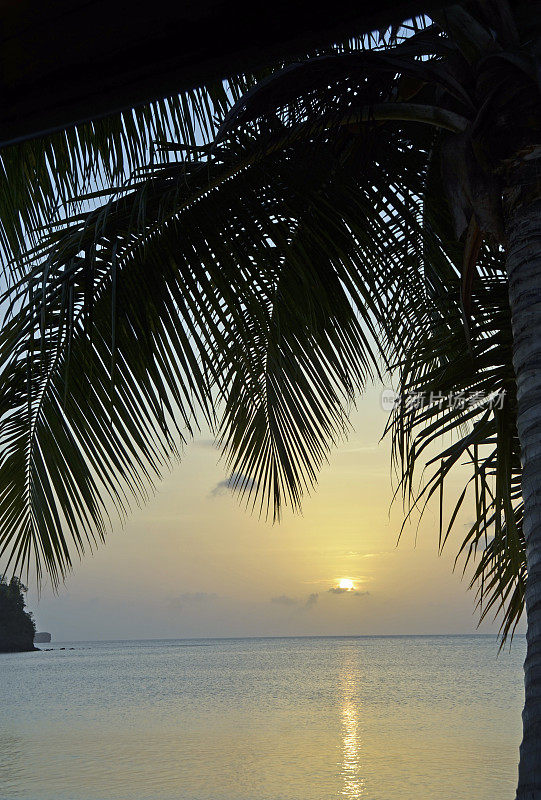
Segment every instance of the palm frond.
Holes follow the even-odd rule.
[[[376,318],[387,299],[386,285],[395,282],[406,240],[408,198],[420,192],[426,153],[413,150],[403,133],[369,122],[360,130],[342,125],[348,94],[322,132],[308,126],[290,138],[280,124],[263,138],[251,131],[237,132],[200,158],[148,166],[131,185],[93,211],[61,223],[41,245],[28,254],[29,275],[8,293],[8,318],[0,343],[1,367],[7,391],[0,426],[4,455],[0,470],[0,485],[5,487],[0,514],[4,550],[18,567],[34,558],[57,580],[70,567],[71,551],[82,552],[86,542],[104,537],[110,504],[124,514],[131,496],[141,497],[202,413],[212,425],[215,398],[224,399],[225,414],[219,430],[232,470],[246,477],[247,495],[278,514],[283,501],[297,506],[332,443],[346,430],[349,407],[375,365],[373,346]]]
[[[286,62],[280,62],[251,73],[229,75],[174,96],[168,97],[104,118],[94,120],[45,136],[4,147],[0,151],[0,249],[4,279],[8,281],[17,278],[26,249],[38,243],[44,229],[78,209],[82,209],[92,192],[112,189],[135,174],[150,162],[165,163],[170,159],[170,147],[175,149],[181,146],[185,157],[203,144],[212,142],[220,125],[230,109],[253,85],[284,66]],[[429,23],[422,17],[380,33],[351,37],[348,41],[320,49],[317,53],[299,53],[297,58],[306,58],[328,52],[346,52],[386,46],[425,29]]]
[[[158,162],[167,160],[167,154],[155,147],[156,143],[174,139],[193,146],[214,139],[216,119],[222,118],[231,105],[251,84],[254,76],[246,75],[220,81],[105,118],[92,121],[43,137],[7,146],[0,151],[0,246],[3,252],[4,269],[9,277],[9,267],[15,268],[29,244],[37,244],[44,228],[64,217],[68,208],[81,208],[81,196],[97,188],[110,188],[125,180],[152,159]]]
[[[459,257],[453,266],[453,254],[441,247],[439,262],[434,246],[430,251],[430,278],[425,299],[419,292],[405,304],[401,330],[409,329],[408,345],[399,364],[401,402],[396,407],[387,427],[392,439],[392,455],[399,474],[399,486],[410,517],[415,512],[422,514],[432,500],[440,505],[439,535],[441,548],[445,545],[462,509],[473,505],[473,522],[460,543],[457,559],[462,556],[465,570],[481,549],[481,557],[474,569],[472,585],[477,585],[482,619],[492,608],[502,612],[502,642],[515,628],[522,613],[525,582],[525,551],[521,524],[522,518],[520,451],[516,423],[516,386],[512,362],[512,340],[505,271],[501,253],[492,251],[485,245],[478,263],[479,272],[471,295],[472,313],[469,338],[464,325],[460,296]],[[454,469],[466,466],[471,470],[471,477],[451,506],[452,510],[448,522],[443,515],[445,486]],[[418,485],[416,475],[421,470],[423,475]]]

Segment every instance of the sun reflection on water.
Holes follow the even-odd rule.
[[[356,800],[365,796],[366,787],[364,779],[361,774],[361,756],[360,713],[358,699],[359,677],[359,669],[351,660],[345,663],[341,676],[341,689],[342,703],[341,710],[342,732],[342,762],[341,766],[342,786],[341,795],[348,800]]]

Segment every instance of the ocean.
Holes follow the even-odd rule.
[[[498,655],[498,640],[492,636],[403,636],[389,637],[274,638],[52,643],[50,652],[0,655],[0,800],[379,800],[513,800],[516,781],[523,695],[524,636],[519,636]]]

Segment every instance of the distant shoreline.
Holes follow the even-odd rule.
[[[209,641],[236,641],[281,640],[317,640],[384,639],[416,638],[421,639],[446,638],[498,638],[498,633],[441,633],[439,634],[361,634],[339,635],[285,635],[241,636],[215,637],[211,636],[191,637],[166,637],[119,639],[69,639],[55,640],[48,643],[53,647],[70,643],[82,643],[103,644],[145,642],[186,642]],[[515,637],[521,638],[525,636],[525,633],[515,633]]]

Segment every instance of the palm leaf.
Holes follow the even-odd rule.
[[[132,186],[90,213],[74,216],[28,256],[30,273],[9,294],[9,312],[0,343],[0,363],[7,391],[0,432],[5,447],[0,472],[3,548],[17,568],[33,559],[56,580],[69,568],[72,554],[104,536],[110,504],[125,514],[131,495],[141,499],[202,413],[212,425],[215,398],[223,398],[225,412],[219,432],[233,470],[246,478],[246,492],[278,514],[283,501],[297,506],[330,447],[347,428],[347,410],[375,363],[370,338],[400,258],[405,197],[419,192],[426,155],[412,150],[403,134],[368,123],[364,135],[343,125],[344,104],[332,118],[328,115],[325,136],[307,126],[284,146],[283,124],[263,137],[240,130],[201,159],[149,165]],[[387,185],[390,189],[378,197],[375,185]]]
[[[43,230],[69,215],[71,209],[82,209],[91,192],[111,189],[131,177],[151,160],[156,163],[166,163],[170,159],[168,143],[175,149],[182,144],[185,156],[195,148],[214,139],[218,127],[233,104],[257,82],[284,66],[283,62],[251,73],[230,75],[189,90],[104,118],[94,120],[45,136],[3,147],[0,152],[0,249],[5,279],[9,281],[20,275],[21,262],[28,247],[38,244]],[[385,46],[426,27],[427,22],[420,18],[381,33],[379,45],[374,34],[363,35],[310,54],[299,53],[302,58],[323,53]]]

